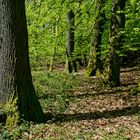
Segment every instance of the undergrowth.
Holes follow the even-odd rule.
[[[0,124],[0,140],[15,140],[19,139],[24,140],[30,139],[39,140],[64,140],[69,138],[71,140],[84,140],[91,139],[93,136],[98,139],[105,140],[127,140],[131,138],[126,135],[127,133],[127,129],[123,131],[119,132],[114,129],[113,131],[110,129],[104,130],[107,127],[101,125],[105,124],[105,121],[99,121],[100,125],[96,119],[93,124],[96,123],[100,126],[104,128],[103,131],[102,133],[100,129],[99,130],[93,127],[91,128],[93,129],[84,130],[86,129],[81,127],[83,127],[87,125],[83,119],[83,125],[81,119],[81,125],[79,121],[73,122],[66,122],[58,124],[52,123],[48,121],[48,122],[40,124],[36,124],[29,122],[25,122],[15,128],[7,128],[9,127],[2,125],[4,124]],[[72,74],[60,73],[53,73],[38,71],[34,71],[33,73],[32,71],[34,85],[36,90],[37,95],[39,99],[44,112],[50,112],[54,114],[55,115],[63,113],[68,110],[69,104],[70,102],[72,106],[75,102],[81,111],[80,107],[82,107],[80,100],[82,99],[78,98],[76,101],[76,97],[71,99],[69,95],[73,95],[74,90],[78,91],[78,87],[82,87],[84,90],[88,90],[88,86],[83,87],[83,84],[87,83],[88,84],[95,85],[100,89],[101,90],[106,87],[102,87],[102,85],[97,85],[99,82],[98,83],[93,79],[83,78],[81,74],[81,76],[76,76]],[[135,97],[139,96],[139,88],[137,88],[133,87],[129,93],[131,98],[137,96]],[[80,126],[82,131],[77,131],[77,130]],[[87,93],[92,91],[85,91]],[[138,113],[136,116],[139,118]],[[93,89],[95,87],[91,87],[93,91]],[[86,96],[82,97],[86,99]],[[88,104],[88,102],[90,100],[86,100]],[[107,103],[109,103],[109,100],[107,100]],[[98,98],[102,96],[101,94]],[[89,103],[89,108],[91,107]],[[114,96],[112,100],[115,98]],[[79,104],[77,103],[79,100]],[[99,134],[101,134],[101,138],[100,136]],[[116,120],[115,119],[114,124]],[[124,127],[123,124],[122,127]],[[74,131],[74,133],[71,132]],[[95,132],[98,131],[100,132]]]
[[[78,86],[80,83],[79,79],[75,76],[73,74],[59,73],[51,73],[45,72],[47,73],[39,72],[33,72],[33,78],[34,84],[36,91],[37,94],[40,100],[40,102],[44,110],[50,111],[53,113],[57,113],[57,114],[62,112],[65,111],[68,103],[67,92],[68,92],[74,88],[78,87]]]

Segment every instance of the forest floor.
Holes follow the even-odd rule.
[[[136,88],[138,82],[140,78],[140,67],[129,68],[121,69],[121,86],[112,88],[103,86],[101,83],[101,78],[94,77],[86,78],[83,73],[83,70],[73,76],[72,77],[71,82],[79,82],[77,86],[70,88],[64,90],[63,96],[56,98],[52,100],[50,99],[48,104],[48,96],[45,97],[45,95],[40,96],[40,101],[47,116],[53,118],[45,123],[37,124],[31,123],[22,134],[20,139],[35,140],[140,140],[140,94],[137,93]],[[62,111],[54,110],[54,106]],[[64,79],[63,86],[68,82]],[[54,100],[59,100],[58,103]],[[46,86],[47,90],[49,93],[49,90]],[[57,83],[58,85],[59,79]]]
[[[35,125],[31,125],[30,130],[30,134],[28,135],[30,139],[38,139],[40,138],[50,140],[95,140],[99,139],[99,140],[103,139],[110,140],[125,140],[123,139],[130,140],[128,139],[136,140],[140,140],[140,96],[135,89],[140,78],[140,67],[135,67],[131,68],[121,69],[121,86],[112,88],[104,87],[101,83],[101,78],[93,77],[85,78],[82,70],[74,76],[80,81],[80,84],[74,88],[65,91],[66,98],[63,100],[65,103],[65,109],[60,113],[55,114],[54,110],[54,116],[53,120],[47,121],[49,122],[45,124]],[[33,132],[37,131],[37,133]]]

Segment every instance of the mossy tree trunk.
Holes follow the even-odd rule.
[[[27,27],[26,23],[25,8],[25,4],[24,0],[0,0],[0,103],[5,109],[7,117],[6,121],[7,125],[13,125],[19,122],[21,120],[19,119],[24,119],[28,121],[33,121],[40,122],[44,120],[44,115],[42,109],[35,93],[35,91],[32,83],[32,79],[30,67],[29,63],[28,40]]]
[[[110,33],[109,40],[110,46],[109,57],[107,58],[105,70],[104,76],[105,80],[105,83],[107,83],[111,86],[119,86],[120,84],[120,59],[121,59],[119,55],[122,47],[124,43],[124,33],[122,31],[124,30],[125,24],[125,15],[124,11],[125,5],[126,0],[112,0],[112,14],[110,24]]]
[[[103,65],[101,59],[101,48],[102,36],[105,23],[105,12],[104,8],[105,4],[105,0],[95,0],[95,20],[93,28],[93,33],[91,41],[91,48],[89,58],[88,65],[86,71],[86,75],[88,76],[92,76],[97,74],[97,72],[100,73],[102,73],[103,69]]]
[[[59,18],[60,20],[59,16],[56,21],[56,23],[54,27],[53,34],[54,32],[55,42],[53,48],[53,53],[50,60],[50,64],[49,71],[52,72],[54,67],[54,62],[56,54],[56,51],[57,47],[56,46],[57,38],[59,30]]]
[[[67,14],[67,18],[68,26],[66,34],[66,56],[67,54],[66,66],[65,68],[68,73],[76,72],[77,70],[76,61],[75,63],[75,58],[73,57],[74,49],[74,14],[73,10],[70,10]]]

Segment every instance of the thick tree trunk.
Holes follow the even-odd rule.
[[[120,58],[119,53],[121,50],[122,45],[123,47],[124,39],[124,34],[121,32],[124,30],[125,24],[125,16],[124,12],[125,4],[125,0],[112,0],[112,14],[110,24],[110,35],[109,39],[110,45],[110,54],[108,58],[107,59],[107,64],[105,70],[105,82],[111,85],[112,86],[116,86],[120,85]]]
[[[74,12],[71,10],[70,10],[67,15],[68,29],[67,28],[66,39],[66,53],[67,55],[66,68],[65,68],[68,73],[76,72],[76,70],[77,72],[76,63],[73,56],[74,48]]]
[[[96,0],[95,3],[95,21],[93,30],[92,41],[91,39],[92,44],[90,52],[88,64],[86,72],[87,77],[88,76],[92,76],[97,74],[98,73],[102,73],[103,69],[103,65],[101,59],[101,45],[102,37],[105,21],[105,11],[103,9],[105,5],[105,1],[103,0]]]
[[[35,121],[39,122],[44,120],[44,115],[39,102],[35,93],[35,91],[32,83],[32,79],[30,67],[29,63],[28,40],[27,27],[26,23],[25,10],[25,5],[24,0],[0,0],[0,105],[4,105],[6,113],[7,113],[7,119],[6,121],[8,125],[13,125],[13,124],[18,122],[20,118],[22,118],[29,121]]]

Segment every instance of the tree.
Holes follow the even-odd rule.
[[[53,49],[53,53],[50,60],[50,64],[49,71],[52,72],[53,70],[54,62],[56,54],[56,47],[54,44]],[[59,26],[58,25],[60,17],[58,17],[54,26],[53,30],[55,38],[55,42],[58,40],[56,39],[58,35],[59,30]]]
[[[66,48],[63,46],[66,46],[66,29],[70,29],[66,27],[70,27],[68,21],[66,21],[66,14],[68,13],[68,9],[72,9],[74,13],[74,53],[73,51],[74,58],[77,63],[77,58],[82,58],[82,62],[84,62],[84,58],[87,58],[88,51],[89,53],[89,48],[91,45],[90,41],[90,37],[91,31],[88,29],[91,29],[93,25],[93,17],[92,19],[94,13],[93,10],[93,1],[89,0],[86,1],[88,2],[81,2],[68,0],[64,1],[60,0],[55,1],[49,0],[45,1],[40,0],[42,1],[30,1],[26,2],[26,8],[28,29],[29,39],[29,49],[31,66],[33,70],[44,69],[48,68],[48,65],[51,66],[49,62],[52,60],[53,53],[56,52],[53,66],[56,68],[55,65],[62,64],[64,64],[66,57]],[[54,25],[58,25],[58,31],[57,35],[52,32],[52,27],[54,27]],[[59,22],[56,23],[56,21],[59,16]],[[77,9],[80,9],[80,12],[78,13]],[[53,49],[56,48],[56,50]]]
[[[67,58],[66,67],[66,71],[70,73],[78,71],[76,69],[76,64],[73,56],[74,48],[74,13],[72,9],[67,13],[67,14],[68,30],[67,28],[66,39],[66,50]]]
[[[92,46],[91,47],[89,58],[88,64],[86,72],[87,76],[92,76],[96,74],[97,72],[102,73],[103,67],[103,65],[101,59],[101,48],[102,36],[104,28],[105,20],[105,10],[103,9],[105,5],[105,0],[95,0],[95,20],[93,29],[93,33],[91,43]]]
[[[123,46],[124,42],[124,35],[123,31],[125,26],[125,16],[124,12],[125,4],[125,0],[112,0],[112,13],[110,23],[110,33],[109,38],[110,48],[109,57],[107,58],[105,70],[105,83],[107,83],[111,85],[112,86],[116,86],[120,85],[120,55],[119,55],[121,51],[121,47]]]
[[[140,29],[140,24],[139,20],[140,14],[140,4],[139,0],[130,0],[128,1],[127,1],[125,13],[126,13],[126,17],[125,30],[125,46],[123,48],[123,55],[121,59],[121,66],[126,67],[130,66],[128,67],[135,66],[137,63],[137,61],[140,56],[140,52],[139,54],[140,48],[140,39],[139,41],[140,36],[139,27]],[[135,20],[134,18],[135,16]]]
[[[31,73],[29,61],[28,46],[28,37],[26,21],[25,10],[25,4],[24,0],[0,0],[0,55],[0,104],[5,107],[5,111],[7,115],[6,123],[9,125],[14,125],[12,124],[18,123],[21,118],[26,120],[29,121],[33,121],[40,122],[44,120],[44,115],[42,109],[35,93],[35,90],[33,86]]]

